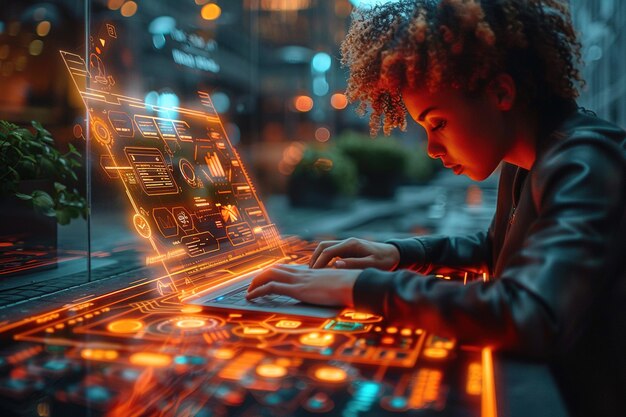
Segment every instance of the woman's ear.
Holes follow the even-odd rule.
[[[517,95],[516,87],[514,79],[508,73],[500,73],[492,79],[487,88],[487,94],[497,108],[502,111],[508,111],[512,109]]]

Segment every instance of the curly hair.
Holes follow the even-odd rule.
[[[406,112],[401,95],[403,88],[420,89],[435,92],[444,87],[450,87],[471,95],[479,93],[492,77],[501,72],[509,73],[516,82],[519,97],[538,110],[549,107],[550,102],[575,99],[584,83],[578,68],[582,63],[579,41],[574,30],[566,0],[399,0],[364,10],[356,9],[348,34],[341,46],[342,64],[350,70],[346,95],[351,102],[360,102],[357,112],[363,116],[370,106],[370,131],[373,136],[377,134],[382,124],[385,135],[389,135],[393,128],[406,129]]]

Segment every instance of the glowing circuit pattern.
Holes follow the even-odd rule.
[[[135,229],[140,236],[149,241],[155,253],[150,263],[162,263],[169,278],[159,288],[175,291],[183,289],[190,291],[189,284],[194,282],[193,277],[205,271],[245,258],[251,266],[255,263],[254,257],[280,259],[284,257],[278,232],[270,221],[239,156],[229,140],[207,92],[197,92],[203,111],[175,107],[171,109],[146,105],[142,100],[118,94],[114,73],[106,67],[107,57],[115,47],[117,38],[111,37],[107,32],[98,37],[106,42],[97,42],[98,50],[91,54],[88,65],[79,55],[63,51],[61,55],[87,109],[92,134],[103,169],[109,178],[120,180],[133,212],[131,216]],[[176,119],[160,117],[153,113],[161,113],[176,114]]]

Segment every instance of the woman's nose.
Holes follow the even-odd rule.
[[[445,154],[445,149],[439,144],[429,138],[427,145],[427,152],[430,157],[434,159],[438,158]]]

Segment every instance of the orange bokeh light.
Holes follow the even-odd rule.
[[[108,0],[107,7],[112,10],[116,10],[118,9],[123,5],[124,1],[125,0]]]
[[[137,11],[137,7],[138,9],[137,3],[131,0],[132,1],[128,1],[123,4],[120,10],[120,13],[125,17],[130,17],[134,15]]]
[[[129,362],[134,365],[142,366],[159,367],[163,367],[169,365],[171,362],[172,358],[168,355],[158,353],[148,352],[139,352],[134,354],[129,357]]]
[[[213,3],[209,3],[209,4],[204,5],[201,10],[201,15],[203,19],[208,20],[216,20],[221,14],[221,9],[218,5]]]
[[[37,25],[36,29],[37,35],[43,37],[47,36],[51,28],[51,23],[48,21],[42,21]]]
[[[122,319],[124,320],[119,320],[111,322],[107,327],[108,330],[113,333],[119,333],[123,334],[130,333],[135,333],[143,328],[143,322],[138,320],[130,319]]]
[[[342,93],[336,93],[331,96],[330,102],[332,107],[338,110],[340,110],[346,108],[348,104],[348,101],[346,95]]]
[[[313,107],[314,103],[312,98],[308,96],[304,95],[299,95],[301,96],[297,96],[294,100],[294,106],[296,110],[302,112],[306,112],[310,111]]]
[[[315,139],[320,142],[324,142],[328,141],[331,135],[329,129],[325,127],[321,127],[315,130]]]

